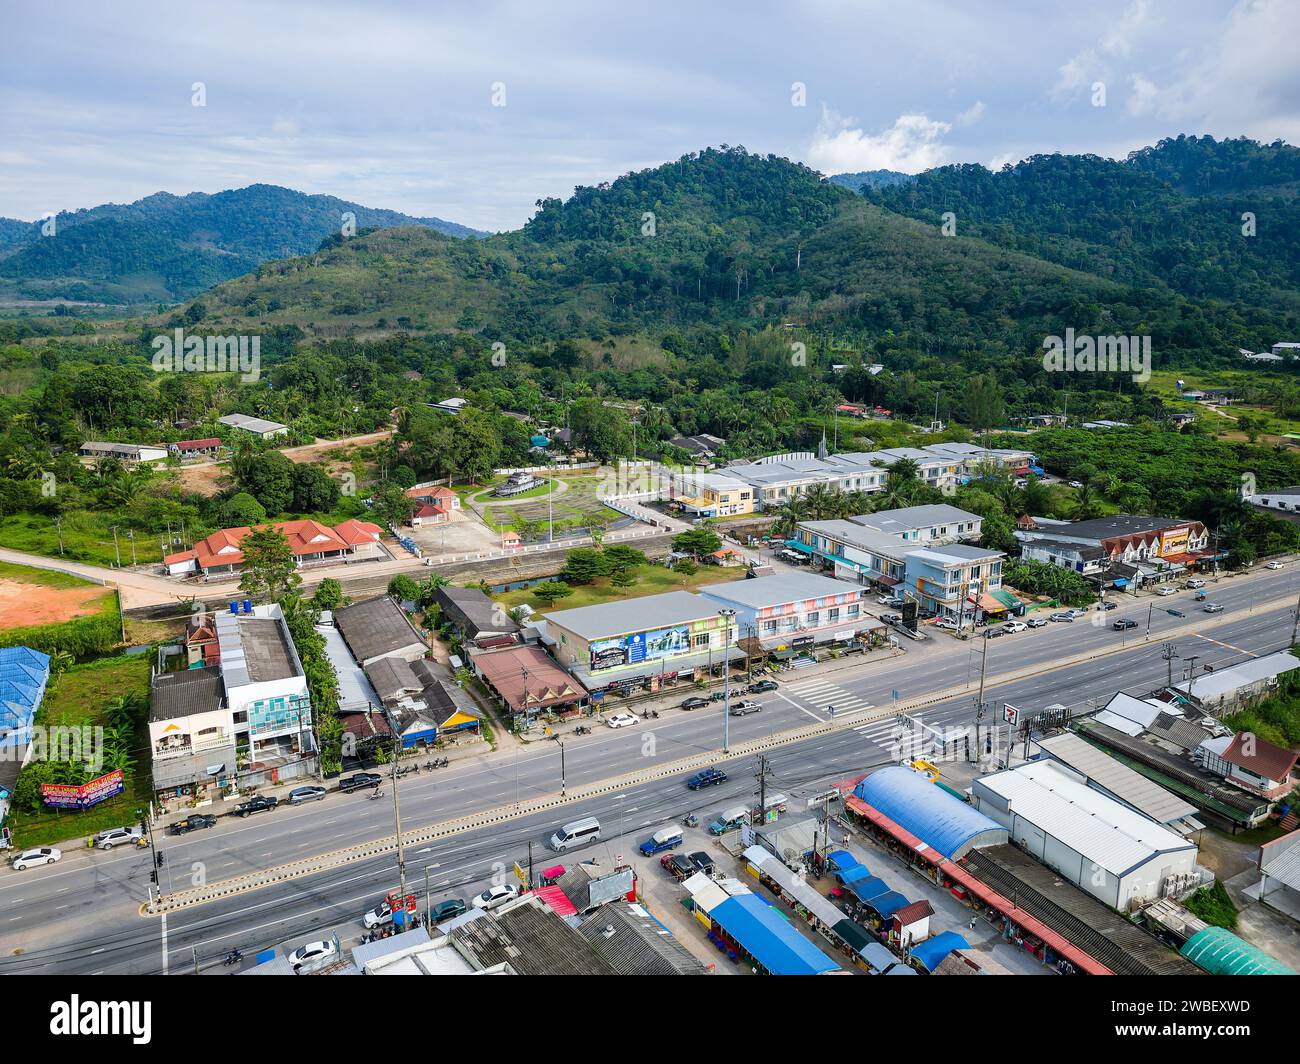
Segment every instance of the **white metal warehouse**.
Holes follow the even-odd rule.
[[[1174,889],[1181,890],[1197,882],[1196,845],[1083,783],[1052,762],[1039,761],[973,781],[972,800],[980,812],[1008,828],[1012,841],[1032,856],[1116,910],[1129,911],[1135,902],[1155,899]]]

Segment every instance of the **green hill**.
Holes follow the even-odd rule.
[[[203,294],[193,314],[212,327],[267,328],[291,324],[319,337],[452,329],[478,333],[483,339],[530,340],[643,333],[655,336],[694,326],[745,328],[784,324],[869,336],[908,330],[954,352],[979,346],[989,353],[1040,351],[1042,338],[1071,324],[1078,332],[1152,333],[1160,359],[1201,359],[1272,337],[1287,321],[1280,312],[1288,296],[1260,280],[1249,306],[1176,290],[1131,255],[1108,264],[1089,251],[1111,219],[1087,213],[1100,181],[1079,181],[1071,202],[1091,220],[1087,239],[1040,229],[1021,233],[990,223],[977,233],[973,207],[957,238],[945,237],[920,206],[875,202],[878,196],[907,197],[926,178],[957,182],[966,174],[934,170],[913,182],[860,197],[787,160],[723,146],[557,199],[538,201],[538,214],[520,230],[468,243],[424,229],[398,228],[329,241],[314,254],[268,264]],[[1126,189],[1146,188],[1148,204],[1159,205],[1176,195],[1162,179],[1098,160],[1064,159],[1045,167],[1026,165],[1031,204],[1056,198],[1060,229],[1070,225],[1066,173],[1124,175]],[[977,168],[983,185],[1008,179]]]
[[[1236,301],[1293,313],[1300,309],[1300,149],[1279,143],[1264,146],[1253,141],[1180,136],[1115,161],[1094,156],[1040,155],[994,173],[979,165],[946,166],[927,171],[909,183],[863,190],[869,200],[889,210],[937,224],[945,211],[956,214],[958,232],[1130,285],[1170,289],[1189,299]],[[1243,215],[1254,216],[1255,235],[1243,234]]]
[[[371,209],[330,196],[311,196],[278,186],[254,185],[215,194],[193,193],[182,197],[161,192],[127,205],[109,204],[56,216],[54,237],[42,237],[39,224],[0,219],[0,282],[11,294],[30,299],[58,298],[116,303],[171,302],[188,298],[220,282],[249,272],[263,262],[307,253],[341,230],[345,213],[353,215],[357,229],[417,225],[458,237],[482,236],[480,232],[436,218],[418,218],[391,211]]]

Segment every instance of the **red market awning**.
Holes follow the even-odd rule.
[[[857,797],[850,795],[845,800],[846,808],[863,817],[940,869],[945,876],[961,885],[985,904],[994,908],[1021,928],[1039,937],[1055,952],[1086,973],[1097,975],[1113,975],[1112,971],[1033,916],[1002,896],[954,862]]]

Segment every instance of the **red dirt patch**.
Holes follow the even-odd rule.
[[[98,603],[106,593],[102,587],[55,588],[24,583],[7,578],[0,578],[0,628],[23,627],[58,623],[97,613],[99,609]]]

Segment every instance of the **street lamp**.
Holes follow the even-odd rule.
[[[718,611],[724,622],[723,658],[724,678],[724,729],[723,752],[729,754],[729,678],[730,674],[729,661],[729,651],[731,619],[735,617],[737,611],[733,608],[723,608]]]

